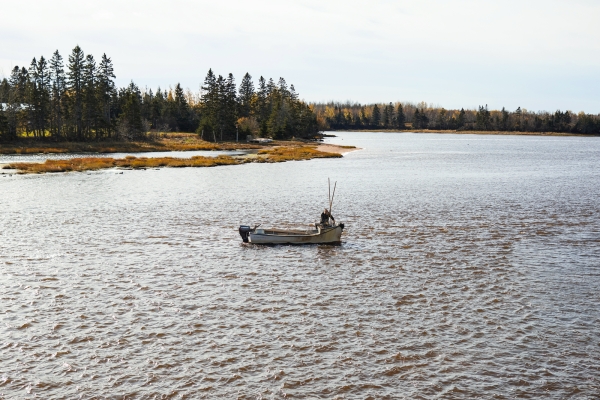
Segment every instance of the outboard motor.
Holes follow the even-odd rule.
[[[243,225],[239,227],[239,233],[242,238],[244,243],[248,243],[250,241],[248,240],[250,232],[254,231],[253,230],[250,226],[245,226]]]
[[[343,231],[345,226],[344,223],[340,223],[339,226],[340,226]]]

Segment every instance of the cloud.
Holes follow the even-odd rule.
[[[68,0],[45,2],[23,0],[3,6],[0,18],[0,41],[3,51],[0,68],[6,72],[14,65],[28,65],[32,57],[49,56],[57,47],[65,57],[75,43],[98,58],[104,51],[113,58],[120,85],[132,79],[142,86],[165,86],[179,82],[196,90],[210,66],[219,74],[233,72],[238,79],[247,71],[256,76],[287,77],[307,100],[348,99],[363,101],[426,100],[452,107],[497,101],[511,107],[520,105],[532,109],[574,108],[600,112],[600,100],[588,88],[598,87],[600,67],[600,33],[595,21],[600,13],[600,5],[592,1],[520,1],[486,2],[466,0],[383,1],[326,1],[305,0],[290,2],[263,0],[252,1],[224,0],[219,2],[176,0],[169,1],[122,1],[85,2]]]

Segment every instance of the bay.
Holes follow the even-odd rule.
[[[221,167],[0,176],[0,398],[92,398],[98,396],[128,398],[292,398],[468,398],[590,398],[600,393],[600,308],[600,236],[599,175],[600,143],[597,138],[339,132],[327,142],[361,147],[339,159]],[[338,183],[332,214],[346,225],[342,246],[244,246],[237,232],[238,225],[259,223],[284,227],[313,223],[327,205],[327,177]]]

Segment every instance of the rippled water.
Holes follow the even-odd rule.
[[[600,141],[596,138],[450,135],[395,133],[343,133],[330,141],[364,148],[339,159],[209,168],[59,174],[0,177],[0,398],[438,398],[597,398],[600,392],[600,203]],[[333,214],[347,226],[341,246],[243,246],[236,230],[239,224],[291,225],[313,222],[327,202],[327,176],[338,182]]]

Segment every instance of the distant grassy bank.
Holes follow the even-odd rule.
[[[261,145],[243,142],[208,142],[200,139],[197,134],[189,133],[164,133],[143,141],[107,141],[73,142],[43,142],[38,139],[28,138],[20,138],[14,141],[4,143],[0,143],[0,154],[77,153],[125,153],[177,151],[224,150],[259,149],[280,144],[276,141],[266,145]]]

